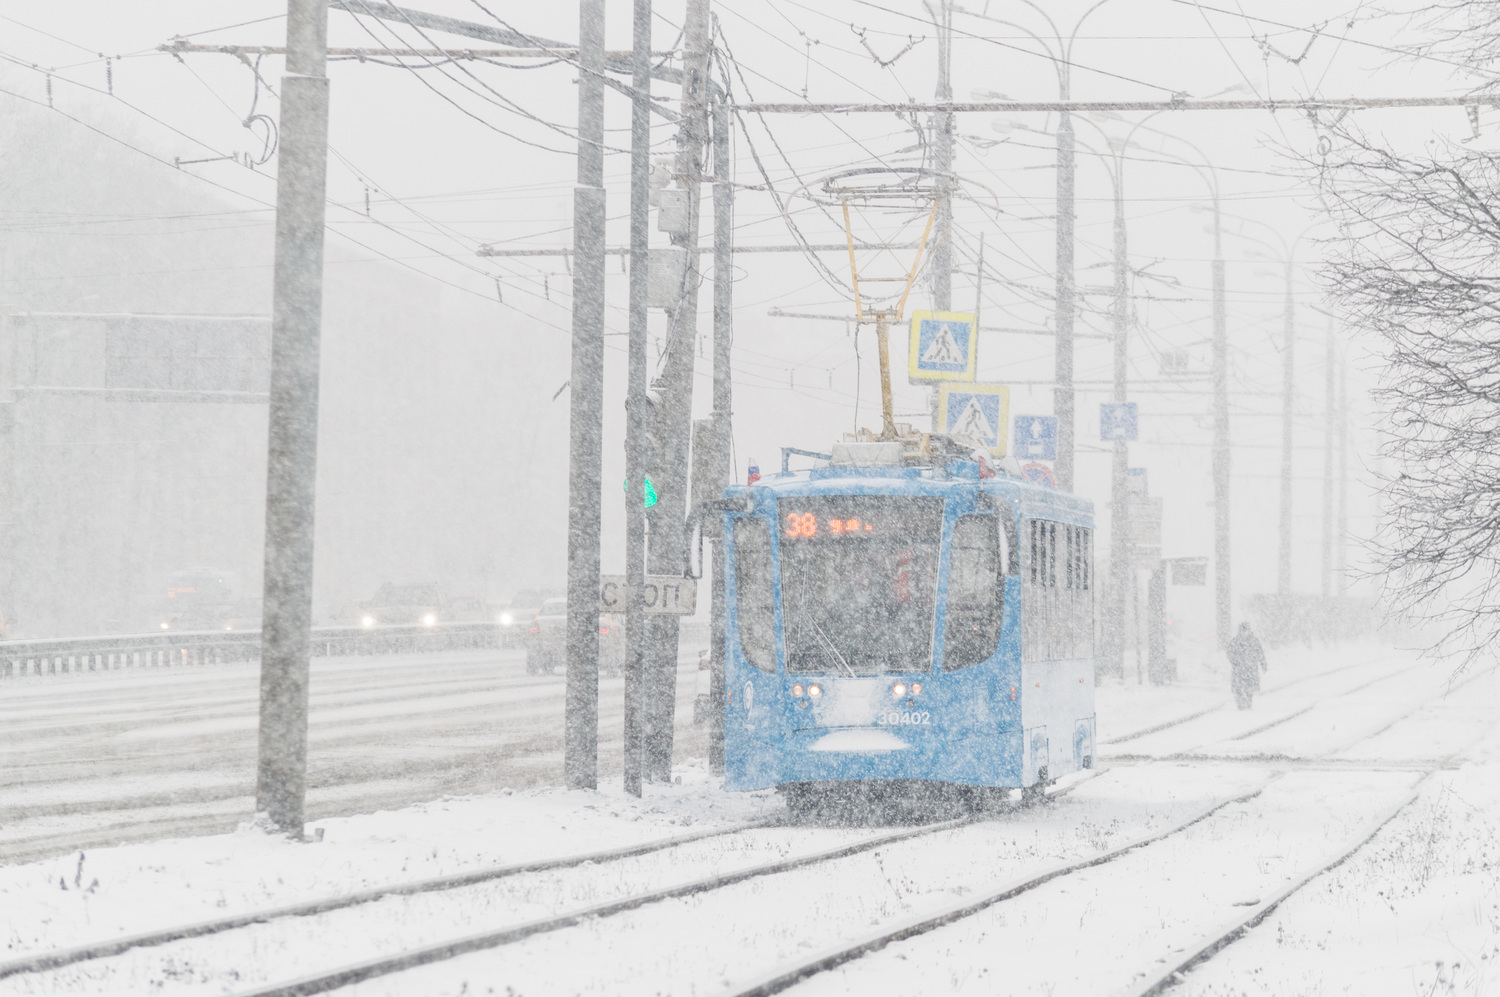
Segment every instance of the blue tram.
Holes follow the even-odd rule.
[[[1093,508],[1087,500],[1012,477],[982,476],[989,469],[975,460],[934,461],[930,466],[860,460],[858,444],[837,447],[828,465],[780,474],[726,492],[742,509],[724,513],[726,622],[725,750],[726,790],[770,788],[805,794],[824,784],[941,784],[1035,791],[1061,775],[1092,766],[1095,749]]]

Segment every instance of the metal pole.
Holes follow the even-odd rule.
[[[626,499],[627,653],[625,685],[623,753],[624,791],[639,797],[642,792],[642,717],[646,635],[643,596],[645,559],[644,454],[648,401],[646,391],[647,359],[647,298],[649,223],[650,86],[651,0],[633,0],[633,43],[629,306],[626,461],[628,486]]]
[[[720,481],[726,484],[730,479],[732,428],[732,380],[731,376],[733,261],[733,185],[731,181],[730,123],[726,97],[715,104],[713,126],[714,176],[720,179],[714,188],[714,275],[713,414],[718,450],[716,464]],[[725,666],[727,659],[725,616],[724,540],[718,516],[703,525],[705,532],[712,531],[712,649],[710,663],[710,768],[715,774],[724,772]]]
[[[1293,283],[1293,263],[1289,256],[1285,264],[1285,291],[1283,373],[1282,422],[1277,578],[1278,595],[1285,596],[1291,593],[1292,467],[1295,333],[1294,326]]]
[[[1113,576],[1111,641],[1107,666],[1114,674],[1124,677],[1124,642],[1127,598],[1134,602],[1134,572],[1131,563],[1131,536],[1128,485],[1128,445],[1123,439],[1113,442],[1111,473],[1111,571]],[[1123,160],[1117,157],[1114,175],[1114,304],[1113,311],[1114,367],[1113,402],[1126,402],[1128,301],[1127,272],[1128,265],[1123,196]]]
[[[574,194],[574,249],[570,421],[570,451],[565,732],[565,773],[568,786],[579,790],[597,788],[598,694],[598,596],[601,526],[606,193],[603,186],[604,58],[605,0],[580,0],[577,185]]]
[[[1333,594],[1334,500],[1334,474],[1336,391],[1336,349],[1334,323],[1331,315],[1328,319],[1325,343],[1325,407],[1322,530],[1321,593],[1325,599]]]
[[[306,788],[307,717],[314,539],[314,515],[329,91],[326,69],[327,0],[288,0],[286,75],[282,76],[273,296],[260,701],[256,807],[277,829],[295,838],[302,837]]]
[[[879,364],[881,377],[882,416],[883,420],[882,440],[893,440],[897,438],[894,416],[889,355],[888,332],[888,312],[882,310],[875,315]]]
[[[950,112],[940,111],[931,116],[934,141],[934,162],[939,200],[936,221],[937,243],[934,250],[932,283],[934,310],[952,311],[952,277],[953,269],[951,179],[954,151],[954,115]],[[951,101],[952,0],[941,0],[938,13],[938,77],[935,94],[937,101]],[[932,432],[939,432],[938,415],[939,388],[935,385],[928,391]]]
[[[1230,481],[1231,459],[1229,436],[1228,381],[1228,352],[1225,298],[1225,265],[1222,253],[1220,214],[1218,194],[1215,186],[1213,205],[1214,229],[1212,364],[1213,412],[1212,467],[1214,496],[1215,614],[1217,645],[1221,650],[1227,647],[1231,636],[1232,587],[1230,533]]]
[[[1074,332],[1075,288],[1074,278],[1075,178],[1075,142],[1070,116],[1064,112],[1060,116],[1057,134],[1056,205],[1055,358],[1054,414],[1058,422],[1056,477],[1059,489],[1070,492],[1074,489],[1075,430],[1074,355]],[[1063,100],[1067,99],[1066,82],[1063,83]]]

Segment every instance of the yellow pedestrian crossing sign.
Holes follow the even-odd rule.
[[[977,334],[975,316],[969,313],[917,311],[912,314],[909,345],[909,378],[913,381],[973,381],[975,377]]]
[[[1005,456],[1008,452],[1006,431],[1009,421],[1009,386],[994,384],[956,384],[944,383],[939,386],[938,422],[942,432],[951,436],[972,441],[986,448],[995,456]]]

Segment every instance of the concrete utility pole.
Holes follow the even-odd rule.
[[[1111,596],[1109,609],[1110,629],[1114,636],[1107,646],[1106,670],[1118,676],[1124,675],[1124,640],[1127,597],[1132,596],[1135,586],[1133,565],[1131,561],[1130,498],[1128,484],[1128,444],[1123,440],[1114,440],[1112,447],[1111,478]],[[1129,300],[1128,295],[1128,262],[1123,195],[1123,154],[1129,140],[1120,149],[1112,178],[1114,183],[1114,207],[1113,402],[1127,402]]]
[[[670,330],[660,373],[652,385],[656,406],[651,427],[651,466],[660,501],[649,512],[650,527],[649,566],[653,573],[680,575],[687,551],[686,518],[699,276],[700,191],[704,168],[703,150],[708,138],[708,0],[689,0],[684,14],[681,117],[675,173],[686,194],[687,225],[671,235],[672,244],[682,250],[688,263],[677,305],[670,313]],[[654,615],[647,619],[648,645],[644,731],[644,773],[649,781],[669,782],[674,734],[679,623],[676,616]]]
[[[1213,435],[1211,444],[1214,505],[1214,611],[1217,646],[1223,650],[1231,639],[1232,580],[1230,538],[1230,476],[1231,464],[1228,380],[1229,359],[1227,335],[1225,291],[1225,264],[1222,246],[1222,217],[1217,170],[1204,152],[1195,144],[1179,136],[1159,133],[1193,150],[1202,159],[1202,166],[1185,157],[1178,160],[1192,167],[1207,183],[1211,196],[1213,255],[1211,266],[1212,302],[1211,366]]]
[[[627,474],[626,517],[626,572],[627,588],[625,692],[623,746],[624,790],[637,797],[642,793],[642,735],[646,634],[643,595],[645,576],[645,454],[647,419],[647,289],[649,258],[649,173],[651,94],[651,0],[633,0],[633,47],[630,214],[630,251],[626,460]]]
[[[17,408],[14,336],[9,309],[0,309],[0,551],[6,552],[0,558],[0,619],[9,620],[15,615],[16,552],[20,538],[16,523],[15,481],[17,468],[16,453],[16,412]]]
[[[714,104],[713,121],[714,176],[719,180],[714,186],[714,268],[713,419],[717,448],[714,462],[718,481],[726,484],[730,480],[732,441],[732,380],[731,376],[733,261],[733,185],[731,181],[730,122],[726,93]],[[713,560],[711,620],[710,737],[710,768],[715,774],[724,772],[725,663],[727,659],[725,612],[724,544],[718,516],[701,527],[712,538],[711,555]]]
[[[273,294],[260,706],[256,807],[282,832],[300,839],[303,833],[306,780],[308,684],[314,550],[314,516],[329,90],[326,72],[327,0],[288,0],[286,74],[282,77]]]
[[[1073,382],[1074,360],[1075,274],[1074,248],[1075,230],[1075,137],[1070,116],[1064,113],[1059,115],[1057,138],[1056,199],[1056,266],[1055,289],[1054,414],[1058,421],[1056,479],[1060,490],[1073,491],[1075,476],[1075,394]],[[1062,99],[1068,99],[1066,67],[1058,69]]]
[[[570,788],[597,788],[598,698],[598,599],[601,525],[606,196],[603,184],[604,56],[605,0],[580,0],[577,184],[574,194],[574,246],[572,340],[570,387],[570,452],[565,731],[565,775]]]
[[[952,311],[953,246],[952,241],[952,175],[954,152],[954,114],[939,110],[931,116],[935,168],[939,201],[935,224],[936,243],[932,263],[932,289],[934,311]],[[952,100],[951,75],[953,9],[951,0],[939,0],[937,11],[928,3],[927,10],[937,23],[938,57],[938,77],[934,96],[940,102]],[[930,388],[930,406],[932,432],[939,432],[938,415],[939,388],[935,385]]]
[[[1346,577],[1348,568],[1347,553],[1348,524],[1347,505],[1349,479],[1348,474],[1348,426],[1349,414],[1347,404],[1347,367],[1341,357],[1338,368],[1338,473],[1339,481],[1336,541],[1338,582],[1336,592],[1341,595],[1347,585]]]
[[[1333,560],[1334,554],[1334,465],[1336,426],[1336,345],[1334,320],[1329,315],[1325,341],[1325,401],[1324,454],[1322,510],[1322,534],[1321,593],[1325,599],[1335,593]]]
[[[1229,356],[1227,337],[1225,294],[1225,264],[1222,251],[1220,202],[1215,182],[1213,203],[1214,255],[1212,266],[1213,302],[1212,351],[1212,417],[1213,421],[1212,466],[1214,501],[1214,599],[1217,646],[1222,650],[1227,647],[1232,635],[1232,591],[1230,525],[1231,454],[1228,397],[1228,378]]]
[[[1285,264],[1285,285],[1282,414],[1282,441],[1280,481],[1277,580],[1277,595],[1286,596],[1291,593],[1292,506],[1292,463],[1295,368],[1294,364],[1295,342],[1293,284],[1294,266],[1290,249]]]

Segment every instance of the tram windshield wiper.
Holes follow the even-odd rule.
[[[856,677],[856,673],[839,652],[830,639],[814,619],[808,618],[805,622],[811,626],[825,648],[844,669],[850,677]]]

